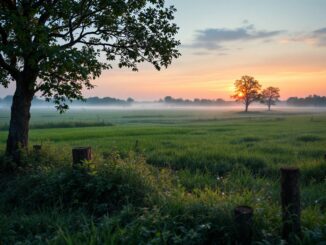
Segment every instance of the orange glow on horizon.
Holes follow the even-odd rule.
[[[86,96],[109,96],[123,98],[132,97],[139,100],[156,100],[168,95],[175,97],[180,97],[192,99],[197,98],[204,98],[213,99],[220,98],[230,100],[230,95],[234,93],[234,81],[238,79],[243,75],[252,75],[262,84],[263,88],[269,86],[279,87],[281,91],[281,99],[286,99],[293,96],[304,97],[313,94],[326,95],[326,70],[309,70],[311,71],[300,70],[296,72],[292,71],[287,72],[274,70],[269,66],[267,69],[257,69],[257,72],[246,72],[244,68],[229,70],[225,70],[223,74],[214,72],[202,71],[192,74],[188,74],[174,70],[161,72],[147,71],[137,73],[129,72],[107,72],[94,82],[96,86],[94,90],[85,91]]]
[[[234,82],[239,79],[244,75],[248,75],[252,76],[260,82],[263,88],[271,86],[280,88],[281,101],[293,96],[304,97],[315,94],[326,96],[326,69],[324,65],[326,60],[326,56],[316,50],[314,55],[301,53],[282,56],[278,54],[272,57],[266,58],[251,56],[253,54],[238,54],[227,56],[222,59],[214,56],[202,57],[184,55],[173,63],[167,70],[157,71],[150,65],[143,65],[139,68],[139,72],[135,72],[125,69],[115,69],[104,72],[94,83],[96,85],[95,89],[89,91],[85,91],[85,96],[97,96],[101,97],[108,96],[120,98],[125,98],[132,97],[137,100],[157,100],[166,96],[171,96],[177,98],[186,98],[190,99],[199,98],[215,99],[220,98],[227,100],[231,100],[230,95],[235,93]]]

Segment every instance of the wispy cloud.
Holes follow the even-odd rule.
[[[279,30],[275,31],[257,30],[254,25],[244,22],[245,26],[233,29],[221,28],[210,28],[202,30],[197,30],[196,33],[195,39],[193,43],[189,45],[184,46],[191,48],[196,48],[210,50],[224,50],[226,43],[241,41],[241,42],[255,40],[261,40],[265,41],[275,36],[276,36],[283,32]]]
[[[322,46],[326,46],[326,27],[324,28],[322,28],[314,31],[313,35],[316,39],[317,41],[317,45]]]
[[[325,28],[321,28],[313,31],[311,32],[305,32],[293,34],[289,37],[286,37],[282,39],[281,40],[282,43],[290,43],[294,42],[303,43],[314,46],[322,46],[326,47],[326,26]]]
[[[326,27],[324,28],[322,28],[314,31],[315,34],[320,35],[326,35]]]

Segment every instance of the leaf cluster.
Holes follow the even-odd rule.
[[[138,64],[145,61],[151,63],[158,70],[171,64],[172,59],[181,56],[177,49],[180,43],[175,37],[179,28],[173,22],[175,10],[174,6],[166,7],[164,0],[50,0],[19,0],[15,1],[5,0],[0,2],[0,85],[7,87],[10,82],[26,83],[31,93],[39,92],[48,100],[53,99],[61,110],[67,109],[66,100],[83,99],[81,92],[83,88],[89,89],[93,88],[92,81],[99,76],[103,70],[112,68],[113,64],[117,64],[119,68],[126,67],[138,71]]]
[[[249,104],[260,99],[260,94],[261,86],[258,81],[253,78],[255,77],[247,76],[242,76],[240,80],[235,81],[234,86],[235,84],[235,94],[230,97],[233,98],[237,101],[243,101],[245,104]]]

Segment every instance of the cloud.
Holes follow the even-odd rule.
[[[296,42],[301,43],[302,43],[313,46],[321,46],[326,47],[326,26],[325,28],[321,28],[310,32],[304,32],[293,34],[292,36],[283,38],[281,41],[281,43],[286,43],[284,44]]]
[[[314,31],[315,35],[326,35],[326,27],[324,28],[322,28]]]
[[[245,26],[233,29],[221,28],[210,28],[202,30],[196,30],[196,36],[194,42],[190,45],[186,45],[187,47],[204,49],[209,50],[223,50],[226,43],[241,41],[241,42],[255,40],[267,40],[283,32],[279,30],[275,31],[257,30],[254,25],[249,24],[248,21],[244,21]]]
[[[313,32],[313,36],[315,37],[317,42],[315,43],[319,46],[326,46],[326,27],[324,28],[318,29]]]

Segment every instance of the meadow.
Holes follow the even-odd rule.
[[[5,244],[233,244],[235,231],[232,214],[234,206],[246,204],[254,208],[254,239],[257,244],[281,244],[280,167],[289,166],[299,167],[301,172],[300,180],[302,213],[303,239],[295,244],[324,244],[326,234],[326,111],[307,108],[301,111],[282,108],[269,112],[261,109],[248,113],[240,112],[236,109],[178,109],[116,110],[80,108],[72,110],[62,115],[52,110],[36,109],[32,111],[30,145],[42,144],[41,154],[31,153],[25,156],[25,167],[17,176],[2,172],[0,184],[0,241]],[[71,169],[71,148],[80,146],[91,146],[94,154],[93,161],[76,170]],[[0,151],[4,152],[9,116],[9,110],[0,109]],[[11,162],[3,155],[0,160],[1,166],[11,166]]]

